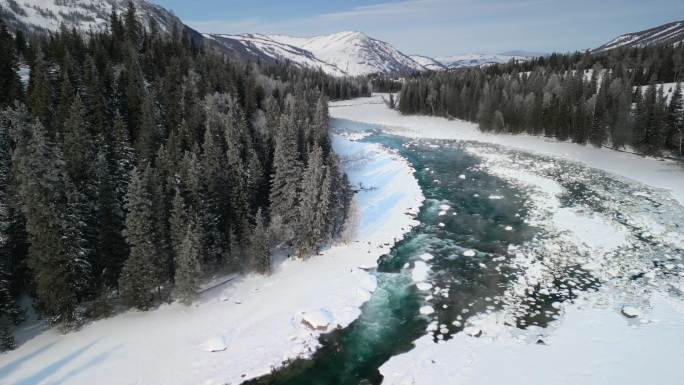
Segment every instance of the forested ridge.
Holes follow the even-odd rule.
[[[405,81],[401,88],[397,109],[405,114],[428,114],[462,119],[479,123],[480,129],[486,131],[543,135],[582,144],[590,143],[596,146],[608,146],[618,149],[627,147],[645,155],[670,155],[682,158],[684,135],[684,114],[682,110],[682,91],[679,83],[666,90],[658,84],[679,82],[684,74],[684,46],[663,46],[615,49],[599,54],[584,53],[560,54],[537,58],[527,62],[517,62],[474,69],[467,69],[418,75]]]
[[[84,35],[65,29],[53,35],[10,33],[0,20],[0,257],[0,344],[4,350],[14,347],[11,328],[22,320],[23,312],[16,299],[24,293],[32,296],[35,310],[66,329],[78,326],[83,320],[106,316],[120,306],[148,309],[160,301],[176,298],[190,304],[198,293],[202,279],[212,272],[255,271],[266,274],[271,270],[270,255],[275,246],[284,245],[300,256],[312,255],[342,232],[352,193],[331,145],[328,133],[328,99],[368,95],[368,85],[364,79],[336,79],[315,71],[299,70],[286,65],[271,66],[231,61],[189,37],[179,25],[170,36],[159,33],[153,24],[143,29],[132,3],[122,13],[112,12],[109,32]],[[27,84],[22,84],[19,68],[24,62],[31,68]]]

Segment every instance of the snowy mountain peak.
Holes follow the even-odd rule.
[[[376,73],[407,73],[426,70],[423,66],[388,43],[370,37],[363,32],[353,31],[346,31],[333,34],[310,37],[297,37],[285,35],[248,34],[232,35],[208,34],[204,36],[216,41],[225,49],[234,51],[239,54],[247,54],[265,60],[289,61],[303,67],[318,68],[329,74],[337,76],[355,76]]]
[[[638,32],[624,34],[593,50],[593,52],[602,52],[617,48],[626,48],[643,47],[651,45],[664,44],[669,44],[678,45],[684,43],[684,21],[677,21],[642,31]]]

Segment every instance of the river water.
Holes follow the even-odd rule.
[[[379,127],[352,122],[353,128],[361,127],[373,133],[363,141],[377,143],[396,151],[411,163],[426,200],[418,216],[420,224],[380,260],[376,272],[378,288],[363,308],[361,316],[348,327],[321,337],[322,346],[311,359],[289,363],[282,369],[250,384],[317,385],[381,384],[383,379],[378,368],[392,357],[411,350],[415,340],[427,334],[437,342],[451,339],[456,332],[478,337],[486,330],[477,322],[492,315],[500,325],[525,332],[527,343],[545,344],[544,328],[562,317],[562,304],[596,298],[618,310],[626,304],[641,303],[644,309],[649,307],[649,293],[659,290],[684,303],[684,233],[684,209],[665,192],[572,162],[481,143],[437,140],[416,140],[382,133]],[[530,177],[537,185],[553,187],[551,194],[541,195],[538,189],[519,181]],[[341,121],[338,128],[344,130],[347,124]]]
[[[253,384],[332,385],[380,384],[382,380],[378,368],[392,356],[410,350],[413,341],[429,331],[438,339],[448,339],[454,333],[461,331],[467,318],[478,313],[495,311],[501,305],[495,299],[506,287],[511,274],[503,257],[509,245],[531,240],[537,230],[526,224],[526,195],[508,182],[482,171],[477,158],[468,154],[459,144],[440,149],[429,143],[413,142],[402,137],[375,134],[363,140],[378,143],[396,150],[411,162],[426,199],[418,217],[420,224],[387,255],[382,257],[376,272],[379,287],[362,310],[361,317],[345,329],[322,337],[323,346],[312,359],[295,362],[275,374],[258,380]],[[414,267],[424,264],[431,268],[431,273],[419,291],[412,276]],[[435,314],[421,315],[420,308],[429,305]]]

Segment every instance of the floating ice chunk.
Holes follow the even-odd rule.
[[[446,204],[440,204],[439,207],[440,210],[446,211],[450,209],[451,207],[450,205]]]
[[[445,226],[445,224],[444,223],[439,223],[438,225],[440,228],[444,228]]]
[[[499,195],[490,195],[489,198],[491,200],[500,200],[504,198],[503,196]]]
[[[447,211],[443,210],[439,212],[438,215],[439,216],[445,216],[447,213]]]
[[[425,254],[421,254],[419,258],[420,258],[424,261],[429,261],[435,258],[434,257],[434,256],[428,253],[423,253]]]
[[[226,350],[227,346],[225,340],[222,336],[216,336],[206,341],[202,346],[203,350],[207,352],[221,352]]]
[[[561,303],[559,302],[554,302],[550,305],[555,309],[557,310],[561,309]]]
[[[505,229],[507,231],[512,231],[513,229],[513,227],[511,226],[506,226]]]
[[[434,310],[432,306],[427,305],[422,307],[421,307],[419,311],[421,315],[430,315],[434,313]]]
[[[308,328],[314,330],[327,330],[334,321],[334,317],[331,312],[326,309],[317,309],[319,310],[307,311],[302,313],[302,323]]]
[[[456,327],[460,327],[462,325],[460,321],[455,320],[455,321],[452,322],[452,325]]]
[[[424,282],[418,282],[416,286],[419,290],[424,291],[428,291],[432,289],[432,285],[430,283]]]
[[[635,307],[631,306],[624,306],[621,311],[623,315],[627,317],[628,318],[635,318],[641,316],[641,311]]]
[[[462,175],[459,175],[459,179],[464,180],[466,179],[466,176],[464,174],[460,174]]]
[[[463,255],[467,257],[472,257],[476,256],[476,252],[474,250],[470,249],[463,252]]]
[[[412,271],[412,278],[414,282],[422,282],[426,281],[429,274],[430,268],[425,262],[421,261],[416,261],[414,264],[414,268]]]

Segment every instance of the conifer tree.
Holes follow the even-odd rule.
[[[48,130],[50,132],[52,117],[53,106],[52,99],[52,85],[49,76],[48,66],[44,59],[44,55],[40,45],[31,45],[34,50],[33,57],[30,68],[30,76],[27,99],[28,106],[31,112]]]
[[[82,250],[77,247],[81,241],[81,233],[69,220],[74,211],[72,204],[75,200],[66,190],[65,174],[60,167],[63,163],[61,155],[52,143],[47,140],[46,132],[41,123],[30,124],[27,119],[19,119],[16,126],[18,142],[13,155],[13,163],[19,184],[19,188],[30,244],[27,264],[33,272],[39,304],[54,322],[69,327],[76,321],[76,308],[83,291],[83,280],[89,270],[88,261],[83,258]]]
[[[186,224],[186,230],[176,258],[176,269],[175,278],[177,293],[182,302],[186,304],[190,304],[197,297],[199,290],[201,275],[202,274],[200,262],[200,237],[196,218],[192,217]]]
[[[16,44],[12,36],[8,31],[6,26],[0,19],[0,108],[4,108],[13,105],[15,100],[21,100],[23,91],[20,79],[18,73],[18,61],[16,48]]]
[[[666,141],[679,156],[683,156],[682,149],[682,145],[684,141],[684,107],[682,97],[682,92],[681,83],[678,82],[676,85],[670,98],[670,102],[667,111],[667,136]]]
[[[250,258],[251,256],[252,264],[258,273],[267,275],[271,273],[271,262],[269,233],[264,221],[262,210],[260,208],[255,215],[255,225],[252,231],[249,242]]]
[[[281,130],[276,138],[273,161],[274,167],[274,171],[271,180],[271,188],[270,197],[271,207],[270,209],[272,218],[278,216],[285,226],[295,226],[297,222],[297,207],[299,199],[300,184],[302,168],[296,152],[292,150],[297,148],[297,127],[293,116],[289,115],[282,118],[281,125]]]
[[[302,194],[301,200],[298,207],[297,242],[300,255],[304,256],[314,250],[322,237],[325,225],[325,220],[320,217],[327,215],[327,209],[325,213],[318,212],[326,206],[321,204],[321,188],[325,174],[325,169],[322,155],[322,151],[319,146],[315,146],[309,155],[309,161],[305,169],[302,177],[300,190]]]
[[[123,302],[129,306],[144,310],[150,308],[153,303],[153,289],[158,286],[154,263],[158,259],[154,244],[153,231],[153,216],[152,197],[149,189],[150,173],[149,166],[143,166],[142,170],[134,168],[127,195],[126,208],[128,212],[126,219],[126,237],[130,246],[131,252],[122,269],[119,285]]]

